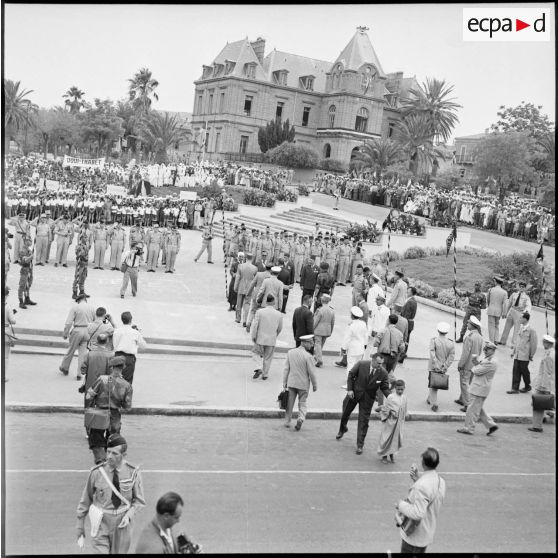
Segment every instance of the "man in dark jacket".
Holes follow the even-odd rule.
[[[312,296],[308,294],[303,295],[302,305],[294,311],[292,324],[293,326],[293,334],[295,339],[296,347],[300,346],[300,337],[306,335],[313,334],[313,315],[310,309],[312,301]]]
[[[310,257],[302,269],[300,277],[300,284],[302,291],[302,296],[308,295],[313,296],[317,281],[319,270],[312,259]]]
[[[283,293],[283,299],[281,311],[284,315],[286,312],[286,308],[289,294],[294,284],[294,266],[286,257],[282,257],[278,259],[278,265],[282,268],[278,275],[278,279],[283,282],[284,286]]]
[[[332,297],[335,283],[335,279],[329,272],[329,262],[322,262],[320,265],[320,271],[317,277],[314,293],[314,300],[315,298],[314,313],[321,304],[321,295],[326,294]]]
[[[343,402],[343,412],[338,433],[335,439],[340,440],[348,430],[347,423],[352,412],[358,404],[359,408],[357,435],[357,445],[356,454],[362,454],[372,407],[379,389],[386,397],[390,394],[388,372],[383,366],[383,357],[378,353],[373,355],[371,360],[362,360],[356,363],[349,372],[347,380],[347,394]]]
[[[407,342],[409,342],[411,333],[414,328],[414,319],[416,315],[417,309],[417,303],[415,297],[417,291],[415,287],[409,287],[408,292],[409,296],[405,302],[401,311],[401,316],[407,319],[408,323],[408,337]]]

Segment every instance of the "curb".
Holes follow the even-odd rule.
[[[150,415],[173,416],[208,417],[261,418],[284,418],[284,410],[269,408],[259,408],[201,407],[176,407],[168,405],[161,406],[135,407],[123,415]],[[83,414],[83,407],[79,405],[59,405],[14,403],[16,404],[5,404],[5,411],[10,412],[35,413],[48,413]],[[415,412],[408,415],[407,421],[420,422],[463,422],[465,414],[447,413],[431,413]],[[492,418],[498,423],[530,424],[532,420],[532,415],[492,414]],[[341,420],[341,411],[323,410],[316,410],[307,412],[308,419],[329,420]],[[372,413],[370,420],[379,420],[379,414]],[[357,421],[359,417],[353,414],[351,420]]]

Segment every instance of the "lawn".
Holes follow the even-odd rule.
[[[438,290],[452,288],[454,275],[453,264],[453,252],[448,256],[431,256],[419,259],[407,259],[390,263],[390,270],[393,264],[394,269],[399,266],[403,268],[406,276],[423,281]],[[493,261],[491,257],[479,256],[457,253],[457,288],[461,290],[473,290],[475,281],[479,280],[484,283],[484,279],[491,274]]]

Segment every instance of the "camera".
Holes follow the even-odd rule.
[[[201,548],[199,544],[194,543],[188,539],[184,533],[180,533],[177,537],[178,553],[183,554],[194,554],[201,553]]]
[[[103,323],[106,324],[110,322],[110,315],[108,314],[107,313],[103,319]]]
[[[81,393],[85,393],[85,384],[81,385],[78,389],[78,392]]]

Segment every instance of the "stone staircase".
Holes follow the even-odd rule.
[[[319,223],[320,230],[329,232],[344,231],[350,225],[350,221],[307,207],[302,206],[287,211],[272,215],[271,218],[305,225],[313,231],[316,223]]]

